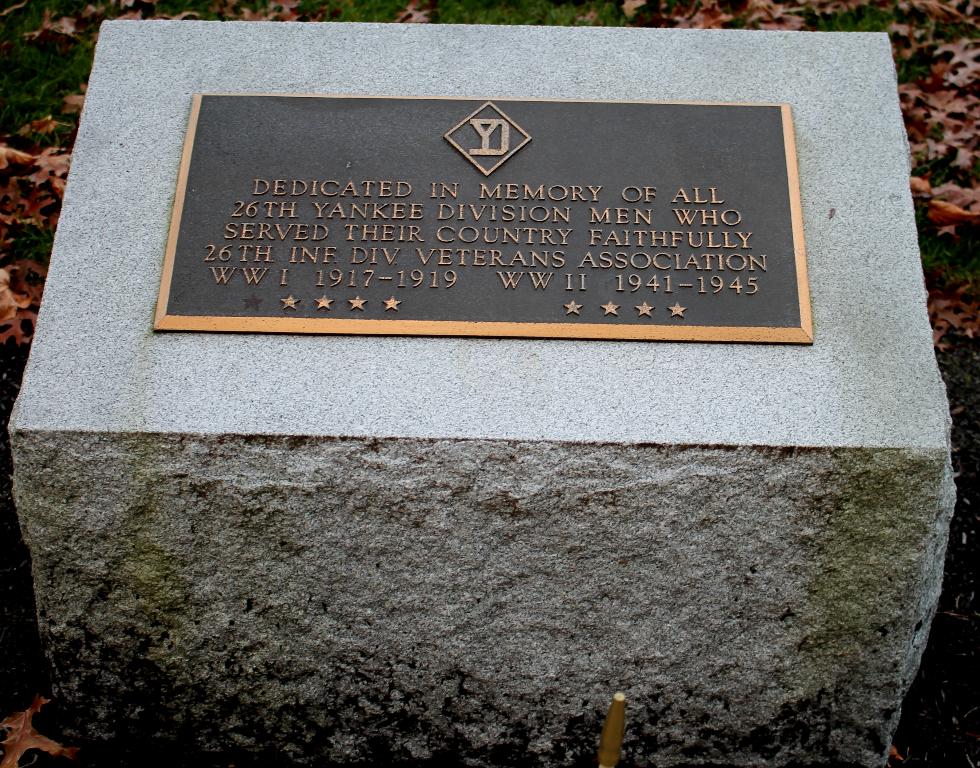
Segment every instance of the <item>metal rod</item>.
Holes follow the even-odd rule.
[[[625,730],[625,696],[621,691],[614,694],[607,714],[600,740],[598,755],[599,768],[614,768],[620,759]]]

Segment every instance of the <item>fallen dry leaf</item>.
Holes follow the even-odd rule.
[[[783,30],[796,31],[804,29],[806,25],[804,18],[796,13],[802,11],[802,8],[787,8],[783,5],[772,0],[749,0],[747,7],[746,26],[769,30]]]
[[[910,187],[913,195],[922,196],[926,196],[931,194],[932,188],[927,178],[912,176],[910,179]]]
[[[219,2],[212,3],[209,10],[225,18],[234,18],[238,12],[238,0],[223,0]]]
[[[39,170],[27,177],[38,186],[50,181],[54,178],[66,178],[69,168],[72,154],[64,152],[61,147],[50,147],[43,150],[39,155],[34,158],[34,164]]]
[[[421,8],[418,0],[410,0],[407,6],[401,11],[396,19],[397,23],[427,23],[430,21],[429,16],[429,10]]]
[[[55,756],[63,756],[74,760],[79,749],[72,747],[66,747],[37,732],[32,725],[32,719],[49,700],[37,695],[28,709],[10,716],[0,724],[0,728],[7,730],[8,734],[6,739],[1,743],[4,748],[4,756],[0,768],[17,768],[20,758],[28,751],[34,749],[41,750]]]
[[[980,186],[969,188],[962,187],[952,182],[948,182],[933,189],[933,195],[941,199],[968,210],[975,212],[980,211]]]
[[[58,197],[52,196],[48,191],[33,187],[26,196],[21,196],[17,201],[17,217],[21,223],[32,223],[42,227],[52,224],[51,216],[56,215],[60,204]]]
[[[81,13],[82,18],[100,20],[104,19],[106,11],[105,7],[102,5],[95,5],[88,3]]]
[[[647,0],[622,0],[621,9],[625,17],[630,20],[634,18],[639,9],[646,5]]]
[[[717,0],[703,0],[694,13],[681,20],[677,25],[678,28],[707,29],[718,29],[734,20],[734,16],[722,10]]]
[[[899,8],[906,12],[914,9],[937,21],[955,23],[973,23],[951,3],[940,0],[903,0],[898,3]]]
[[[53,22],[49,8],[45,10],[41,26],[32,32],[24,33],[24,38],[28,40],[43,42],[57,39],[59,36],[74,37],[77,32],[77,20],[71,17],[64,16]]]
[[[7,168],[11,164],[31,164],[34,160],[34,156],[29,153],[21,151],[0,142],[0,170]]]
[[[63,100],[62,112],[68,114],[77,112],[81,112],[84,104],[87,87],[86,83],[80,86],[80,93],[67,95]]]
[[[22,0],[22,2],[12,5],[1,12],[0,13],[0,17],[3,17],[17,10],[26,6],[29,0]]]
[[[811,1],[807,4],[820,14],[833,14],[854,11],[867,4],[866,0],[809,0]]]
[[[274,20],[275,16],[274,12],[268,11],[257,11],[247,8],[242,8],[237,18],[243,21],[269,21]]]
[[[951,329],[970,339],[980,338],[980,302],[967,286],[960,287],[945,290],[933,289],[928,293],[928,312],[933,329],[934,345],[939,349],[948,349],[950,345],[944,338]]]
[[[940,226],[955,226],[961,224],[974,224],[980,222],[980,213],[972,213],[952,203],[942,200],[932,199],[929,204],[928,215],[929,220]]]
[[[45,117],[31,122],[23,126],[18,130],[18,134],[24,136],[29,136],[34,133],[45,135],[54,131],[61,123],[53,119],[51,115]]]
[[[300,0],[276,0],[272,5],[279,8],[279,11],[275,13],[274,18],[280,21],[294,21],[298,20],[300,14],[298,9],[300,4]]]
[[[157,14],[153,17],[156,19],[176,20],[193,19],[200,19],[200,14],[193,11],[186,11],[175,15]],[[279,19],[283,21],[287,19]]]
[[[18,309],[24,309],[30,306],[31,301],[30,294],[25,290],[22,281],[15,281],[15,270],[11,269],[0,268],[0,325],[10,323],[16,315]]]
[[[0,345],[12,338],[18,346],[29,344],[32,338],[43,291],[46,272],[45,266],[30,260],[20,260],[5,268],[0,268]],[[9,718],[0,727],[8,728]],[[5,759],[0,768],[7,765]],[[8,740],[0,743],[7,745]]]
[[[980,42],[973,40],[958,40],[960,41],[939,46],[936,50],[936,55],[953,54],[947,65],[947,82],[960,88],[966,88],[977,81],[980,76]]]
[[[929,77],[914,83],[902,84],[899,88],[900,99],[912,153],[917,163],[935,160],[949,160],[954,167],[967,173],[975,164],[980,146],[980,97],[966,89],[950,85],[948,79],[952,77],[948,62],[937,62],[931,69]],[[977,72],[974,81],[980,82],[980,72]],[[966,67],[958,65],[957,72]]]

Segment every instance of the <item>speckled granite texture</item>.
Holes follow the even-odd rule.
[[[79,730],[96,738],[178,738],[207,751],[274,749],[296,762],[379,764],[445,759],[469,765],[584,765],[590,761],[601,712],[617,687],[629,695],[628,755],[637,766],[880,766],[927,634],[938,591],[952,498],[945,394],[933,356],[909,190],[907,151],[886,35],[319,24],[111,22],[103,26],[31,360],[12,424],[18,511],[33,556],[40,617],[61,701],[80,715]],[[285,92],[790,102],[794,112],[816,337],[812,347],[610,342],[152,334],[151,321],[192,92]]]

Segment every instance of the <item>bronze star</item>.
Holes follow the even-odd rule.
[[[398,311],[398,305],[403,302],[400,300],[396,300],[394,296],[393,296],[388,299],[384,301],[385,311]]]
[[[636,305],[635,308],[638,312],[638,316],[643,316],[652,317],[651,312],[656,307],[646,304],[648,303],[644,302],[640,305]]]
[[[330,311],[333,300],[324,295],[316,300],[316,310],[324,309]]]
[[[363,311],[367,300],[361,298],[359,296],[348,300],[351,306],[351,310],[355,310],[355,309]]]
[[[290,309],[296,309],[300,299],[294,297],[292,295],[281,299],[283,305],[282,310]]]
[[[680,305],[676,301],[674,306],[668,307],[671,313],[671,317],[679,316],[683,318],[686,308]]]
[[[614,315],[618,316],[619,305],[614,305],[611,301],[604,305],[600,305],[604,311],[604,315]]]
[[[568,303],[563,305],[566,311],[566,315],[579,315],[582,305],[578,304],[573,300]]]

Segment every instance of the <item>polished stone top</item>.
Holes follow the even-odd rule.
[[[480,438],[680,444],[945,448],[948,406],[932,349],[908,178],[908,151],[887,35],[873,34],[413,25],[311,24],[123,21],[103,25],[76,147],[34,348],[11,428],[21,430]],[[795,124],[815,337],[813,346],[607,341],[153,333],[153,316],[192,93],[291,93],[789,103]]]

